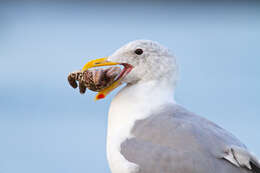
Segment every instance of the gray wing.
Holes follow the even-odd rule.
[[[131,132],[134,137],[126,140],[121,144],[121,154],[129,161],[138,165],[139,165],[139,173],[254,173],[260,173],[260,165],[258,160],[253,155],[248,152],[243,144],[231,134],[213,123],[186,110],[180,106],[176,105],[167,105],[152,113],[152,115],[145,119],[136,121],[134,126]]]

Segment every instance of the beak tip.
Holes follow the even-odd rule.
[[[94,99],[97,100],[104,99],[105,97],[105,95],[103,94],[97,94],[96,98]]]

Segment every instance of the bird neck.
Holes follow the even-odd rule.
[[[112,101],[111,106],[112,107],[116,102],[118,106],[119,105],[122,105],[123,107],[127,107],[127,111],[131,110],[136,111],[140,109],[143,111],[143,110],[147,110],[148,111],[159,106],[163,104],[170,103],[175,103],[174,96],[174,86],[169,83],[166,81],[150,80],[152,81],[140,82],[133,84],[129,84],[122,88]]]
[[[174,86],[170,85],[170,83],[160,80],[162,81],[156,80],[150,80],[152,81],[147,81],[143,82],[141,81],[135,84],[129,84],[124,88],[122,90],[122,94],[131,94],[131,98],[132,97],[139,100],[156,101],[162,102],[167,101],[173,101],[174,99]]]

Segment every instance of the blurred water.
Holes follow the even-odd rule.
[[[176,92],[176,100],[191,110],[207,118],[216,122],[236,135],[254,152],[260,157],[259,141],[260,103],[259,93],[260,87],[259,73],[260,55],[259,51],[260,39],[260,4],[191,4],[137,3],[80,3],[44,3],[28,2],[0,3],[0,134],[0,173],[31,172],[96,172],[109,172],[105,154],[105,147],[107,111],[114,92],[107,100],[93,102],[94,94],[90,92],[86,95],[81,95],[67,84],[66,77],[68,73],[81,68],[83,64],[92,58],[102,57],[110,54],[122,45],[132,40],[139,39],[148,39],[155,40],[170,48],[178,58],[180,66],[180,79]]]

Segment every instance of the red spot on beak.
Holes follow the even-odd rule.
[[[105,98],[105,95],[104,94],[100,94],[96,97],[99,99],[101,99]]]

